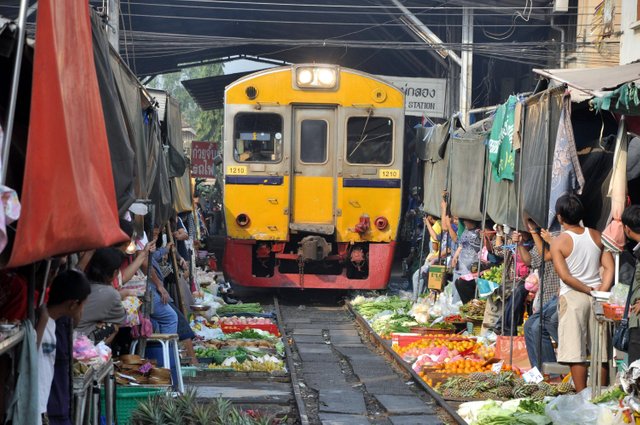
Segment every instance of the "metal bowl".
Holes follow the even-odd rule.
[[[191,310],[194,311],[198,312],[199,311],[207,311],[212,307],[209,305],[203,305],[198,304],[194,305],[190,305]]]
[[[13,324],[8,324],[4,323],[6,324],[0,324],[0,331],[4,332],[8,332],[14,329],[17,325]]]

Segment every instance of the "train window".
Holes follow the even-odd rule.
[[[348,119],[347,126],[347,162],[354,164],[391,164],[393,155],[393,122],[390,118],[369,116],[367,117],[352,117]]]
[[[240,113],[236,115],[234,125],[234,157],[236,161],[243,162],[280,162],[282,153],[282,140],[283,120],[280,115],[272,113]]]
[[[310,119],[301,121],[300,146],[300,161],[306,163],[324,163],[327,159],[327,122],[323,120],[312,120]]]

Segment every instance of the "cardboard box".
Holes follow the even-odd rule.
[[[429,267],[428,280],[428,289],[434,289],[432,290],[442,291],[445,285],[446,281],[446,266],[436,265],[432,265]]]

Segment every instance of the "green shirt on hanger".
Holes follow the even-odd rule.
[[[501,105],[496,111],[489,141],[489,160],[492,165],[492,175],[497,182],[504,179],[514,181],[515,159],[515,151],[513,148],[513,142],[515,115],[516,106],[518,102],[517,96],[511,95],[505,104]]]

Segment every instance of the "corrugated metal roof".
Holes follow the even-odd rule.
[[[183,85],[202,110],[207,110],[222,109],[224,105],[224,89],[230,84],[240,78],[252,72],[238,73],[181,81]]]

